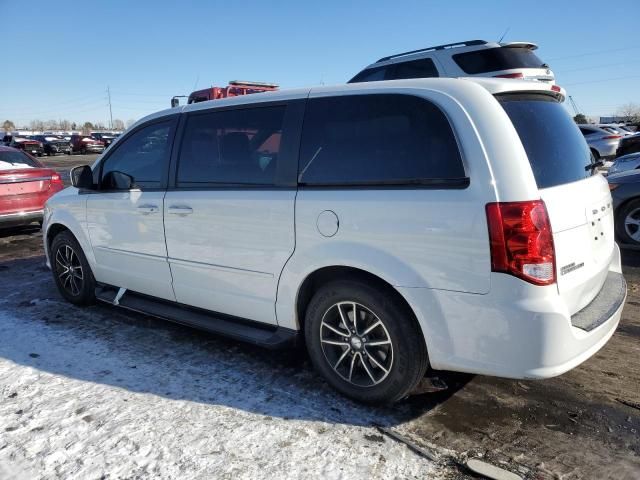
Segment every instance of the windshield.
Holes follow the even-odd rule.
[[[493,47],[495,48],[484,49],[453,55],[452,58],[465,73],[470,74],[480,74],[489,72],[521,68],[546,68],[542,61],[537,57],[533,50],[526,48],[502,47]]]
[[[20,168],[38,168],[40,165],[33,159],[24,153],[19,151],[0,151],[0,170],[4,170]]]
[[[589,148],[579,129],[560,102],[547,95],[533,94],[505,94],[496,96],[516,129],[527,155],[539,189],[546,188],[581,180],[590,176],[590,169],[584,168],[592,162]]]

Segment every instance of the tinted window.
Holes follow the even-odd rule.
[[[364,70],[351,79],[348,83],[355,83],[377,81],[381,81],[385,79],[386,67],[378,67]]]
[[[156,188],[161,186],[161,182],[166,169],[170,154],[170,134],[172,130],[172,121],[166,121],[161,123],[156,123],[142,128],[121,141],[115,150],[107,157],[102,166],[102,179],[110,172],[121,172],[133,177],[137,186],[141,187]]]
[[[186,124],[179,158],[177,182],[178,186],[197,186],[208,183],[217,184],[273,185],[275,181],[280,150],[283,124],[286,107],[278,106],[221,111],[190,115]]]
[[[41,166],[33,159],[26,154],[20,151],[0,151],[0,171],[3,170],[23,168],[37,168]]]
[[[503,95],[498,97],[502,106],[507,113],[517,131],[526,152],[539,188],[546,188],[581,180],[591,174],[584,168],[592,162],[589,148],[583,136],[573,120],[561,104],[551,97],[543,95]]]
[[[407,95],[380,95],[343,96],[313,99],[308,102],[305,116],[300,158],[299,182],[306,184],[336,184],[341,185],[431,183],[438,179],[459,179],[465,176],[460,154],[451,128],[444,114],[436,107],[426,100]]]
[[[484,49],[453,55],[452,58],[465,73],[472,74],[478,74],[496,71],[519,68],[542,68],[543,63],[530,48],[497,47],[494,48]]]
[[[385,79],[406,79],[421,78],[438,77],[439,75],[433,61],[427,57],[423,59],[415,60],[396,64],[389,66],[389,71]]]

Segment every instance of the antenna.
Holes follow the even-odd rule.
[[[199,81],[199,74],[198,72],[194,85],[192,89],[192,91],[196,91],[195,90]]]
[[[507,27],[507,28],[499,39],[497,43],[501,43],[502,41],[505,37],[509,31],[510,29],[510,27]]]

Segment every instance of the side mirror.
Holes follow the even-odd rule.
[[[179,99],[175,97],[174,96],[171,100],[171,108],[175,108],[175,107],[179,106]]]
[[[103,178],[101,184],[101,189],[112,190],[129,190],[137,188],[134,178],[132,176],[119,171],[109,171]]]
[[[79,189],[94,189],[93,177],[93,173],[90,167],[86,165],[82,166],[78,166],[71,169],[70,174],[71,182],[73,186]]]

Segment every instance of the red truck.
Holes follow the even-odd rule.
[[[188,97],[188,104],[218,99],[277,90],[279,85],[270,83],[242,81],[235,80],[230,82],[226,87],[212,87],[205,89],[192,92]],[[179,106],[179,98],[185,96],[174,96],[171,100],[171,108]]]

